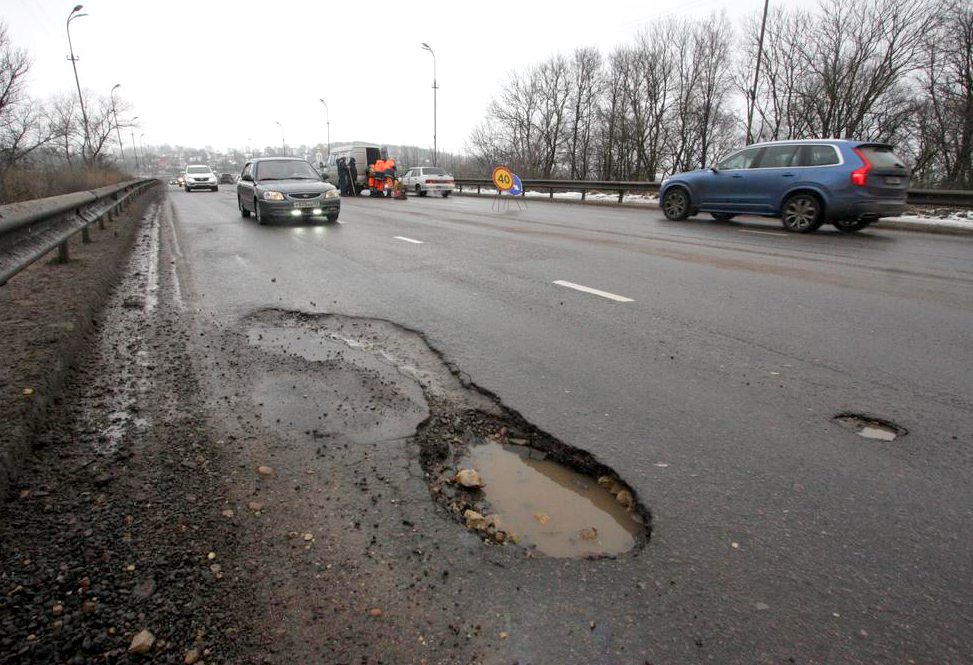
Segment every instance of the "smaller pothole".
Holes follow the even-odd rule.
[[[532,552],[555,558],[610,558],[634,550],[649,539],[651,515],[638,501],[634,491],[613,472],[583,451],[570,448],[532,427],[509,424],[481,413],[467,413],[451,423],[445,419],[432,423],[419,437],[424,465],[430,475],[430,488],[435,498],[466,528],[478,533],[486,543],[516,544]]]
[[[909,433],[906,429],[890,421],[867,415],[852,413],[840,413],[833,418],[834,422],[845,428],[865,438],[882,441],[890,442]]]
[[[539,552],[551,557],[575,557],[591,555],[617,555],[632,549],[642,525],[638,516],[630,511],[635,505],[631,493],[610,476],[603,476],[599,482],[548,459],[546,453],[521,445],[488,441],[471,447],[459,464],[463,468],[477,469],[484,484],[482,490],[485,502],[496,515],[494,519],[485,519],[487,528],[508,532],[523,545],[536,547]]]

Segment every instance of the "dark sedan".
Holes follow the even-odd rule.
[[[263,224],[271,218],[283,218],[300,219],[324,216],[332,223],[338,219],[340,208],[339,191],[317,172],[309,162],[296,158],[261,158],[251,160],[244,167],[237,185],[238,206],[242,217],[249,217],[252,212],[258,224]]]

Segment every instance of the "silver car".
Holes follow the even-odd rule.
[[[186,192],[190,192],[196,189],[207,189],[211,191],[218,191],[218,184],[217,177],[209,167],[205,165],[187,165],[185,172],[185,178],[184,187]]]
[[[439,167],[417,167],[408,170],[401,178],[402,187],[407,191],[411,191],[421,196],[426,196],[428,192],[438,193],[443,197],[448,197],[455,189],[455,182],[453,176],[448,174],[445,170]]]

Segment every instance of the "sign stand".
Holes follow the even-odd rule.
[[[493,177],[493,182],[497,190],[497,194],[491,205],[491,210],[495,209],[500,212],[501,208],[505,211],[509,210],[509,197],[502,196],[505,192],[509,193],[509,196],[514,198],[519,210],[526,210],[526,202],[522,203],[520,200],[520,194],[524,191],[520,179],[510,171],[507,167],[502,166],[498,166],[494,168]]]

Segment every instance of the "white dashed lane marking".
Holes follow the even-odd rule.
[[[416,244],[424,244],[424,241],[417,240],[401,236],[396,236],[393,238],[400,240],[411,243]]]
[[[598,296],[619,302],[634,302],[633,299],[597,289],[562,280],[555,280],[554,284],[562,286]]]

